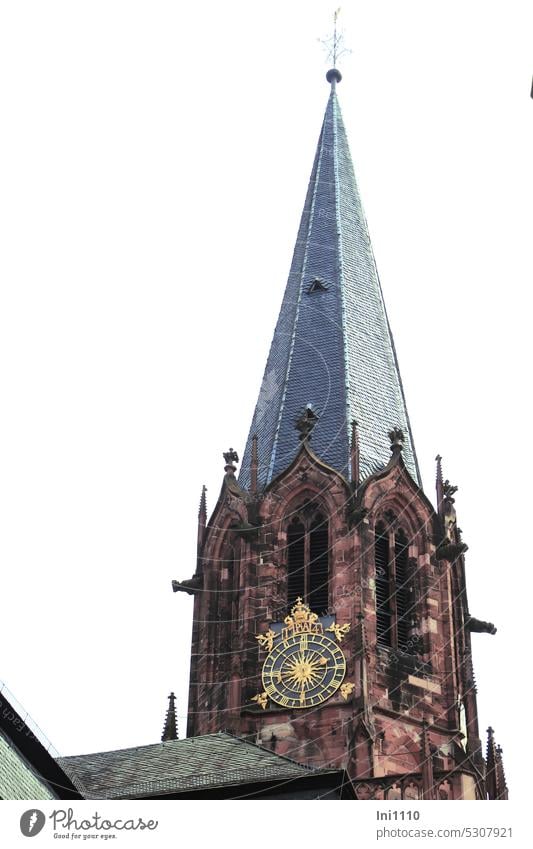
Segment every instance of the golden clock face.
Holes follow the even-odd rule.
[[[263,664],[262,679],[265,693],[275,703],[288,708],[303,708],[315,706],[330,698],[339,688],[346,674],[346,661],[343,652],[333,640],[321,633],[295,633],[275,644]]]

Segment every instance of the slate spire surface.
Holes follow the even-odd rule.
[[[300,446],[295,422],[309,406],[319,416],[309,444],[321,459],[350,479],[352,473],[350,442],[353,420],[357,421],[360,480],[384,467],[391,458],[387,434],[391,427],[400,427],[404,434],[403,460],[416,483],[421,483],[395,351],[336,91],[342,75],[334,68],[326,74],[331,87],[301,219],[288,280],[246,446],[239,481],[243,487],[249,488],[253,437],[257,434],[257,475],[259,487],[264,487],[292,462]]]

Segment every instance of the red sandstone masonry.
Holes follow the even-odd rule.
[[[456,631],[449,564],[436,561],[433,534],[435,515],[430,503],[422,496],[400,460],[366,482],[359,499],[357,521],[348,521],[354,497],[348,483],[338,473],[326,466],[304,445],[294,463],[255,501],[249,493],[236,494],[236,480],[228,475],[215,511],[206,528],[201,556],[204,591],[195,595],[195,625],[192,648],[189,734],[199,735],[226,728],[259,741],[277,752],[314,766],[337,765],[347,769],[357,788],[364,777],[360,798],[380,798],[395,776],[400,788],[404,776],[409,776],[409,793],[422,795],[421,760],[421,720],[428,722],[431,745],[451,753],[438,757],[438,767],[451,772],[441,793],[459,799],[467,785],[474,798],[479,792],[471,762],[459,767],[451,755],[460,748],[457,705],[460,696],[454,637]],[[330,520],[330,608],[339,623],[349,622],[352,628],[341,645],[347,659],[347,679],[356,683],[354,697],[344,701],[338,694],[316,709],[287,711],[271,704],[263,712],[250,698],[262,690],[261,670],[265,655],[254,638],[267,629],[274,615],[286,615],[286,528],[291,516],[307,501],[313,501]],[[386,650],[376,650],[374,527],[385,517],[407,533],[416,589],[416,612],[426,654],[421,659],[433,664],[432,673],[425,678],[413,673],[394,678]],[[232,528],[247,524],[254,508],[262,526],[254,538]],[[367,644],[363,659],[356,643],[357,615],[363,613]],[[231,590],[238,569],[238,589]]]

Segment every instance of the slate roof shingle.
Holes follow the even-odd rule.
[[[332,769],[312,769],[225,732],[211,734],[121,750],[58,758],[59,763],[87,799],[129,798],[161,795],[271,780],[275,781],[297,779],[309,775],[331,773]]]

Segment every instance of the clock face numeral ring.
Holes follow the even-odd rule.
[[[313,707],[330,698],[339,688],[345,676],[346,670],[346,662],[343,652],[334,641],[321,634],[303,633],[293,635],[276,645],[266,659],[263,668],[262,679],[265,692],[272,701],[284,707],[293,708]]]

